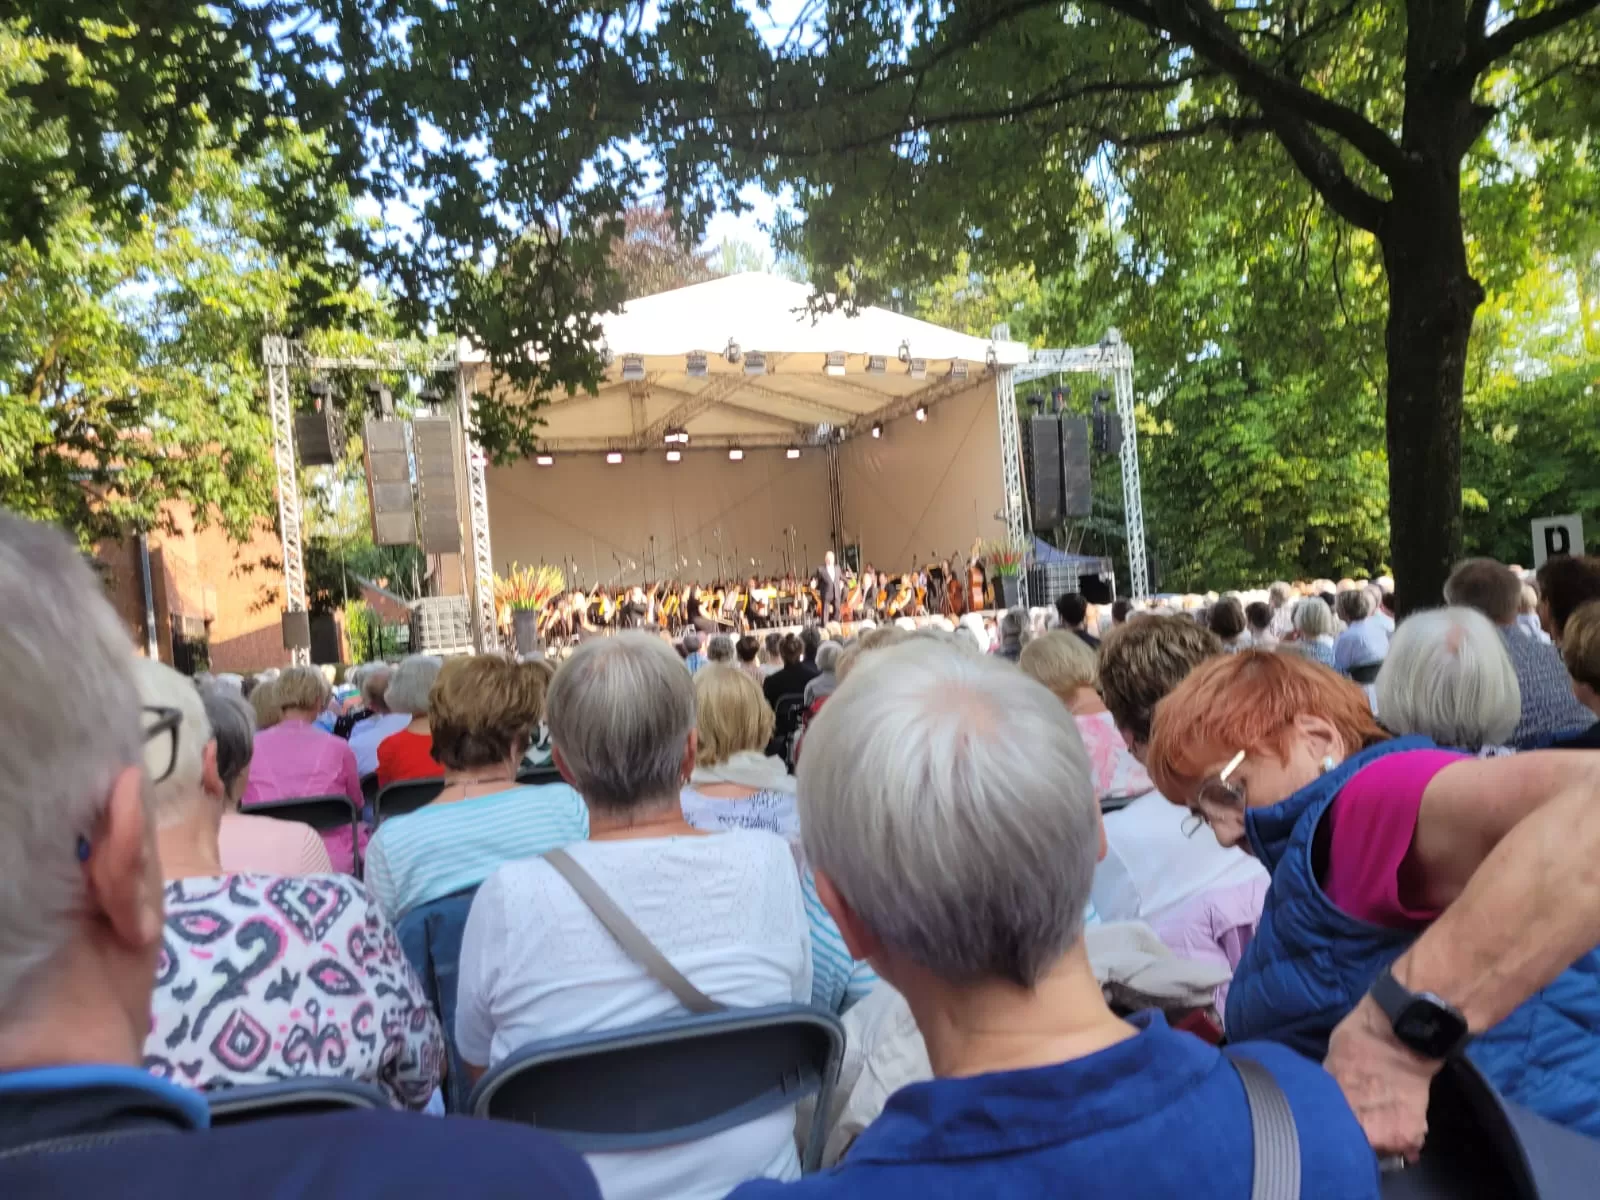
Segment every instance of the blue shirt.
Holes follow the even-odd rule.
[[[1351,623],[1335,642],[1333,664],[1336,670],[1348,674],[1351,669],[1382,662],[1386,655],[1389,642],[1389,633],[1376,617],[1369,617]]]
[[[1512,735],[1511,744],[1519,748],[1527,748],[1566,734],[1576,733],[1593,723],[1593,716],[1575,697],[1560,652],[1551,644],[1539,641],[1522,629],[1501,627],[1500,632],[1515,672],[1521,696],[1521,712],[1519,722]]]
[[[1249,1200],[1254,1155],[1250,1119],[1243,1087],[1233,1067],[1216,1048],[1168,1027],[1158,1013],[1146,1012],[1132,1018],[1139,1035],[1087,1057],[1047,1067],[917,1083],[894,1093],[881,1116],[863,1132],[840,1165],[792,1184],[756,1180],[733,1191],[737,1200],[863,1197],[872,1200],[971,1200],[992,1197],[1070,1197],[1074,1200]],[[1332,1076],[1281,1046],[1249,1042],[1234,1049],[1268,1068],[1287,1095],[1301,1138],[1303,1195],[1310,1200],[1378,1200],[1377,1160]]]
[[[391,922],[416,906],[482,883],[500,864],[533,856],[588,838],[588,810],[578,793],[565,783],[513,787],[506,791],[459,801],[429,805],[413,813],[383,822],[366,849],[365,882]]]

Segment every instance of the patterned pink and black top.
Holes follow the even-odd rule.
[[[363,884],[346,875],[287,876],[237,874],[170,881],[165,888],[166,925],[152,1002],[152,1027],[145,1046],[145,1066],[156,1076],[197,1089],[272,1082],[296,1077],[339,1076],[379,1085],[397,1107],[423,1108],[443,1075],[444,1049],[439,1025],[387,919]]]

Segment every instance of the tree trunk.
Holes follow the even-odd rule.
[[[1471,276],[1466,259],[1460,203],[1459,155],[1451,154],[1446,134],[1439,161],[1423,163],[1407,179],[1396,181],[1381,237],[1389,291],[1386,349],[1388,374],[1386,426],[1390,492],[1391,554],[1400,613],[1442,604],[1442,587],[1462,547],[1461,486],[1461,433],[1466,355],[1475,312],[1484,299],[1483,287]]]

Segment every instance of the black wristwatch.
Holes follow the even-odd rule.
[[[1471,1037],[1467,1022],[1461,1012],[1440,997],[1430,993],[1412,993],[1395,979],[1386,967],[1370,987],[1369,994],[1390,1020],[1395,1036],[1403,1045],[1424,1058],[1439,1060],[1450,1058],[1462,1050]]]

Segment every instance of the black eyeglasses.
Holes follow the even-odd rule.
[[[154,716],[154,721],[144,727],[145,752],[144,757],[145,765],[152,783],[160,783],[167,779],[175,768],[179,733],[182,717],[181,710],[160,706],[143,706],[142,713]]]

